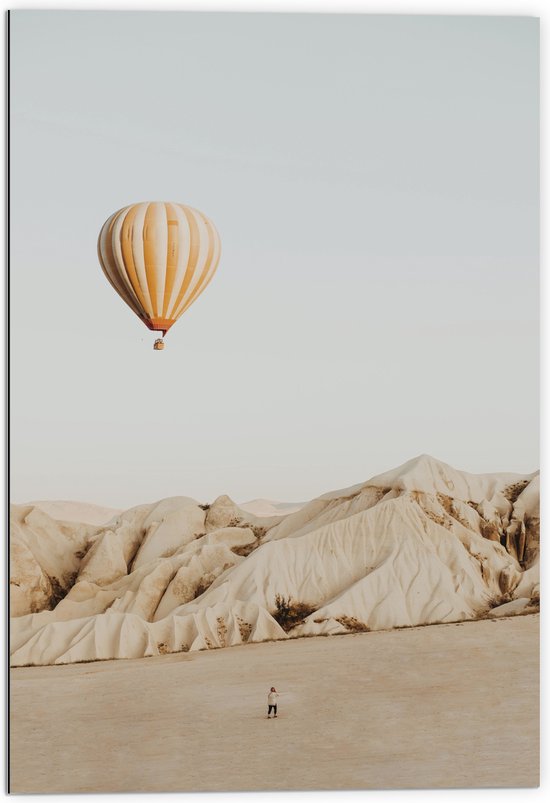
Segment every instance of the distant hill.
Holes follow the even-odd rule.
[[[82,502],[66,501],[36,501],[29,504],[40,509],[53,519],[63,521],[95,524],[98,525],[105,524],[116,515],[122,512],[120,509],[109,508]]]
[[[242,503],[238,506],[243,510],[258,516],[276,516],[287,515],[295,512],[302,508],[305,503],[292,503],[278,502],[265,499],[256,499],[245,503]]]

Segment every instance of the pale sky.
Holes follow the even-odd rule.
[[[462,470],[531,472],[538,468],[538,22],[535,18],[332,15],[16,11],[11,18],[11,500],[68,499],[124,507],[178,494],[209,501],[224,492],[241,502],[258,496],[298,502],[332,489],[357,483],[426,452]],[[144,200],[177,201],[200,209],[214,221],[222,240],[222,258],[213,283],[167,335],[165,352],[152,352],[153,336],[108,285],[97,260],[96,240],[103,221],[122,206]]]

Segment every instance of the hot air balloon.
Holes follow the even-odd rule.
[[[124,207],[110,216],[101,229],[98,241],[98,255],[101,266],[112,287],[150,330],[163,333],[155,342],[154,347],[158,351],[164,348],[163,336],[206,288],[216,271],[221,251],[219,236],[213,224],[202,212],[180,203],[162,202],[143,202]]]

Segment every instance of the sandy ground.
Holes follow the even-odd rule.
[[[534,615],[507,619],[242,646],[220,650],[123,661],[11,670],[11,792],[107,792],[202,791],[537,786],[539,767],[539,714],[538,685],[539,616]],[[266,694],[272,684],[281,692],[278,719],[266,720]]]

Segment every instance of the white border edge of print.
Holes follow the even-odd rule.
[[[541,0],[435,0],[420,2],[413,0],[340,0],[216,0],[189,0],[183,3],[163,1],[155,4],[138,0],[119,0],[113,3],[97,2],[72,2],[33,0],[32,10],[69,10],[121,10],[220,11],[401,14],[430,14],[538,16],[541,21],[541,144],[547,139],[550,86],[547,58],[549,7]],[[461,800],[466,789],[446,790],[432,789],[428,790],[369,790],[355,791],[247,793],[246,800],[288,803],[312,800],[333,803],[342,799],[350,802],[368,798],[369,803],[403,801],[414,803],[424,800],[448,803]],[[548,408],[548,369],[544,370],[549,354],[549,328],[542,313],[549,308],[548,252],[544,234],[544,223],[549,219],[546,192],[549,182],[549,165],[545,150],[541,148],[541,370],[541,410]],[[546,798],[550,786],[547,769],[550,756],[548,741],[548,699],[547,688],[541,690],[541,784],[538,788],[520,790],[526,803]],[[472,803],[504,803],[516,801],[519,789],[467,789],[468,799]],[[205,794],[185,794],[185,800],[194,803],[218,800],[241,800],[241,793]],[[547,486],[545,468],[548,449],[548,430],[546,417],[541,418],[541,464],[544,490]],[[547,627],[543,616],[541,647],[541,678],[548,675]],[[2,666],[4,695],[5,727],[7,720],[7,638],[3,641]],[[4,504],[8,506],[5,471],[7,467],[5,459],[0,466]],[[118,795],[85,795],[88,801],[117,801]],[[6,358],[5,324],[0,329],[0,349],[4,366]],[[5,281],[0,283],[0,299],[2,314],[6,314]],[[2,398],[2,414],[5,422],[8,380],[4,367],[5,389]],[[6,797],[6,751],[2,752],[2,765],[4,781],[1,796]],[[0,614],[5,626],[7,613],[4,593],[0,597]],[[28,3],[15,0],[8,6],[11,10],[30,8]],[[5,426],[1,427],[2,454],[6,454]],[[541,503],[543,524],[547,507],[546,496],[543,492]],[[6,573],[6,551],[1,549],[2,570]],[[33,795],[33,801],[48,800],[51,795]],[[143,795],[127,794],[125,800],[140,800]],[[5,58],[2,63],[3,77],[2,86],[5,93]],[[6,223],[0,235],[5,250]],[[63,795],[65,800],[79,799],[81,795]],[[547,565],[543,550],[543,574]],[[5,186],[5,163],[3,159],[2,168]],[[4,511],[4,522],[8,512]]]

